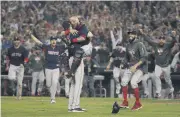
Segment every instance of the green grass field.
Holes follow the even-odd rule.
[[[119,104],[123,101],[117,98],[81,98],[81,107],[85,108],[89,111],[82,113],[71,113],[67,111],[67,107],[68,99],[67,99],[63,97],[58,97],[56,100],[56,104],[50,104],[50,102],[49,97],[25,97],[24,96],[22,100],[16,100],[15,97],[1,97],[1,116],[4,117],[180,117],[180,100],[160,100],[150,99],[142,100],[143,108],[140,110],[136,111],[132,111],[129,109],[121,109],[119,113],[115,115],[112,115],[111,113],[113,101],[118,101]],[[132,99],[128,102],[130,103],[130,107],[132,107],[134,100]]]

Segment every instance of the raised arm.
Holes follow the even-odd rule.
[[[173,68],[174,70],[176,63],[177,65],[178,60],[180,60],[179,58],[180,54],[180,52],[178,52],[174,57],[171,64],[171,68]]]
[[[158,45],[159,44],[153,41],[152,42],[152,38],[146,34],[144,32],[142,29],[139,30],[141,34],[142,35],[144,40],[150,44],[152,47],[153,45],[153,47]]]
[[[43,43],[37,39],[34,35],[30,34],[32,40],[36,43],[40,45],[43,45]]]

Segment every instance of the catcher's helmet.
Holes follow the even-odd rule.
[[[64,29],[65,30],[69,29],[70,27],[70,22],[68,21],[64,21],[62,25],[62,26]]]
[[[114,102],[112,110],[112,113],[115,114],[119,112],[120,108],[120,107],[117,102]]]

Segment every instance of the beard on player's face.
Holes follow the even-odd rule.
[[[129,34],[129,42],[131,43],[135,40],[136,36],[137,35],[131,34]]]
[[[51,46],[55,47],[56,45],[56,40],[51,40],[50,44],[51,42]]]
[[[20,45],[20,41],[19,40],[17,41],[18,40],[14,41],[14,46],[17,47]]]
[[[165,42],[166,41],[162,39],[159,41],[159,45],[162,46],[163,46]]]

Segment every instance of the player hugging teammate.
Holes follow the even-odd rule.
[[[65,21],[63,24],[64,30],[66,30],[61,33],[61,36],[65,35],[67,39],[65,40],[69,46],[69,55],[70,57],[69,62],[70,70],[67,75],[68,78],[72,78],[74,80],[71,80],[71,85],[70,89],[69,98],[68,111],[71,112],[83,112],[86,110],[81,108],[80,107],[80,97],[84,75],[84,66],[83,59],[84,55],[90,55],[92,51],[92,46],[90,40],[90,39],[92,36],[92,35],[88,30],[85,24],[82,23],[77,16],[74,16],[70,18],[69,21]]]

